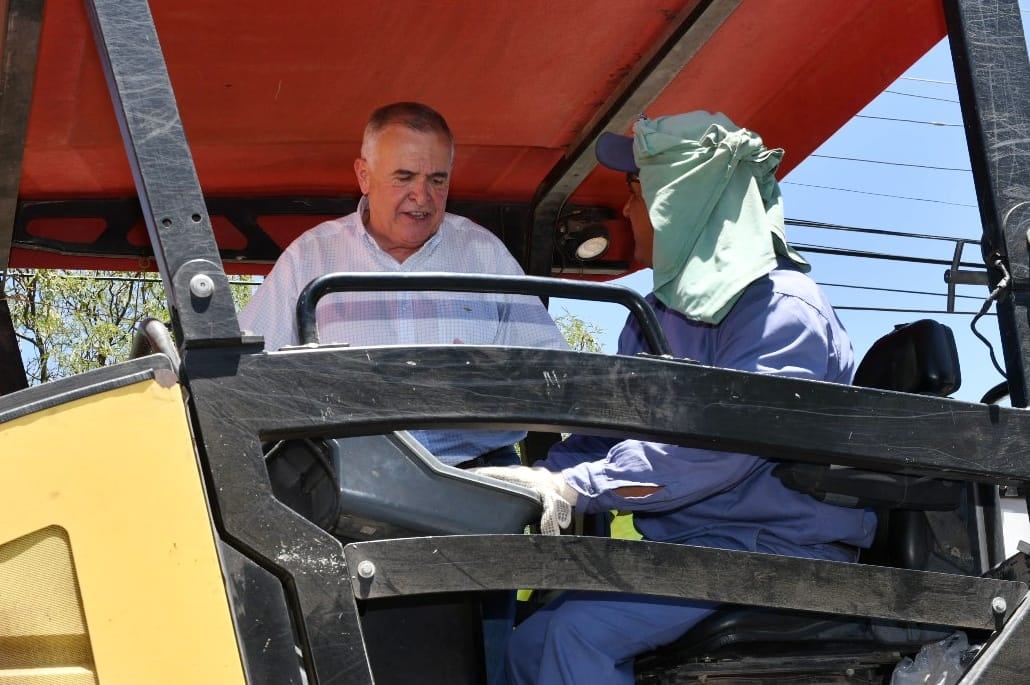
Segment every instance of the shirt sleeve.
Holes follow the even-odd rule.
[[[570,466],[567,455],[559,453],[552,463],[560,469],[565,479],[579,494],[577,508],[586,513],[611,509],[649,511],[663,511],[688,505],[734,487],[765,462],[760,458],[745,454],[706,450],[627,439],[618,443],[591,461],[583,459]],[[770,300],[751,302],[744,300],[719,327],[713,366],[777,375],[821,379],[825,377],[827,360],[832,344],[819,312],[798,298],[777,294]],[[656,486],[662,489],[645,497],[622,497],[614,491],[627,486]],[[678,331],[669,331],[673,339]]]
[[[280,257],[271,271],[264,279],[240,314],[239,319],[241,328],[263,336],[266,350],[276,350],[285,345],[297,344],[299,340],[295,321],[296,302],[303,285],[298,285],[300,273],[297,265],[298,241],[294,241]]]

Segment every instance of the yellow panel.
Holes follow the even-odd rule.
[[[211,683],[228,684],[245,682],[180,387],[146,381],[101,393],[0,424],[0,501],[4,501],[4,515],[0,519],[0,545],[54,525],[67,531],[95,666],[100,685]],[[0,671],[0,685],[87,683],[80,670],[55,669],[54,680],[36,680],[26,672]]]
[[[91,670],[75,667],[62,667],[58,668],[7,670],[0,670],[0,685],[97,685],[93,674]]]
[[[0,546],[0,684],[30,682],[67,682],[66,667],[74,667],[75,683],[87,673],[90,683],[96,683],[93,674],[94,668],[67,534],[62,528],[52,526]],[[54,669],[62,669],[60,673],[54,674]]]
[[[67,535],[63,529],[55,526],[31,534],[0,546],[0,639],[13,636],[32,635],[59,635],[85,632]],[[4,664],[4,653],[0,650],[0,665]]]

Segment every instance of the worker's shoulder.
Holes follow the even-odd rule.
[[[826,315],[832,310],[832,306],[821,286],[806,273],[781,259],[779,264],[764,277],[756,280],[745,292],[742,298],[756,303],[766,301],[770,306],[811,308]]]

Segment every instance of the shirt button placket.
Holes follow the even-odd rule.
[[[415,344],[415,325],[413,313],[413,295],[410,293],[403,293],[400,301],[399,334],[398,338],[400,343],[405,344]]]

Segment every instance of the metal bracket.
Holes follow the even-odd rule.
[[[965,245],[978,242],[973,240],[959,239],[955,241],[955,248],[950,269],[945,270],[944,279],[947,284],[947,313],[955,313],[956,286],[959,284],[980,285],[986,286],[990,283],[986,272],[964,270],[960,269],[962,253]]]

